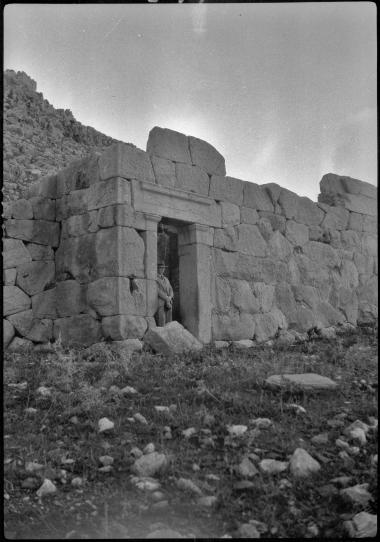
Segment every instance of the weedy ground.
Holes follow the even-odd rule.
[[[300,538],[308,536],[310,522],[317,525],[319,537],[346,538],[342,522],[362,509],[344,501],[330,482],[336,476],[352,476],[352,484],[367,483],[373,499],[365,509],[373,514],[377,508],[377,475],[371,457],[377,453],[377,434],[371,434],[366,445],[348,461],[343,461],[335,442],[347,425],[358,419],[367,423],[369,415],[377,418],[377,336],[375,328],[365,327],[331,341],[314,340],[290,347],[260,346],[244,350],[230,348],[219,350],[208,347],[197,353],[178,356],[165,356],[144,352],[124,361],[104,351],[86,359],[82,350],[61,350],[48,354],[6,354],[4,364],[4,445],[5,533],[8,538],[142,538],[162,523],[190,537],[222,537],[225,533],[235,537],[239,525],[252,519],[265,522],[270,538]],[[256,474],[253,487],[242,488],[236,466],[245,455],[254,452],[260,457],[286,460],[301,445],[322,465],[319,473],[301,481],[294,480],[288,472],[276,475]],[[133,446],[141,448],[151,442],[171,459],[168,469],[159,476],[169,506],[163,509],[156,509],[149,493],[137,489],[130,483],[130,468],[134,460],[130,453]],[[338,391],[315,394],[273,393],[263,385],[267,376],[284,372],[313,372],[335,379],[339,384]],[[35,489],[22,489],[22,482],[30,475],[24,469],[29,460],[45,465],[41,475],[56,481],[57,493],[38,499]],[[274,425],[251,438],[228,439],[226,425],[245,424],[257,417],[271,418]],[[207,494],[217,496],[216,504],[210,509],[201,508],[191,496],[177,489],[175,482],[180,477],[189,478]],[[99,472],[99,457],[107,454],[115,459],[110,473]],[[139,392],[133,396],[121,396],[109,390],[113,386],[131,386]],[[98,433],[98,419],[106,417],[115,423],[114,431]],[[323,431],[329,434],[328,444],[314,445],[310,439]],[[177,405],[171,415],[155,412],[156,405]],[[146,417],[148,425],[127,421],[136,411]],[[51,389],[51,397],[43,397],[36,391],[41,385]],[[183,438],[182,431],[190,427],[197,429],[192,439]],[[73,477],[81,477],[85,483],[76,489],[69,483]],[[295,408],[286,408],[291,402],[301,405],[307,412],[297,414]],[[164,426],[171,426],[172,440],[164,439]],[[67,471],[66,483],[59,481],[60,468]],[[27,382],[25,390],[8,385]],[[37,409],[33,415],[24,411],[29,406]],[[207,474],[214,474],[219,478],[210,482]]]

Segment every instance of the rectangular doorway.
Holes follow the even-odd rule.
[[[166,268],[165,275],[169,280],[174,292],[172,319],[182,323],[180,304],[180,276],[179,265],[178,242],[178,224],[173,220],[162,218],[157,227],[157,263],[165,262]]]

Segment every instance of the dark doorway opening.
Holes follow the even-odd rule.
[[[180,305],[180,290],[179,286],[180,282],[179,269],[178,242],[178,230],[179,224],[175,221],[163,218],[158,225],[157,238],[157,262],[164,262],[167,267],[165,274],[169,280],[174,292],[172,319],[181,322]]]

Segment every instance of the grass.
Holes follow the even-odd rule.
[[[65,350],[58,346],[54,354],[6,354],[4,363],[5,439],[5,506],[6,532],[9,538],[63,538],[67,535],[84,538],[140,538],[162,522],[178,531],[198,537],[219,537],[226,533],[234,535],[239,525],[252,519],[264,522],[267,527],[266,536],[295,538],[308,536],[309,523],[316,523],[321,537],[344,538],[343,520],[361,510],[343,501],[331,485],[331,478],[344,475],[352,476],[352,484],[369,482],[373,498],[367,509],[375,514],[377,499],[377,482],[371,458],[377,451],[376,435],[371,434],[359,454],[344,463],[334,442],[346,426],[357,419],[367,422],[369,416],[377,417],[377,387],[368,388],[367,383],[377,382],[377,336],[374,329],[368,327],[332,341],[314,340],[290,347],[260,346],[246,350],[205,348],[200,352],[179,356],[154,355],[148,352],[133,355],[130,360],[120,359],[103,349],[88,357],[83,350]],[[288,472],[272,476],[260,473],[253,478],[253,488],[239,489],[235,484],[240,480],[235,468],[243,457],[253,452],[261,458],[287,459],[300,444],[322,464],[321,472],[299,483]],[[172,458],[168,470],[159,477],[170,504],[164,511],[155,509],[150,495],[135,489],[130,483],[131,447],[142,448],[150,442]],[[338,392],[302,395],[295,390],[277,394],[265,388],[264,381],[270,375],[285,372],[314,372],[340,381]],[[36,461],[44,465],[43,475],[52,478],[63,468],[67,471],[67,484],[56,479],[57,493],[38,502],[35,489],[23,489],[20,484],[29,476],[24,467],[27,461]],[[190,478],[207,494],[217,496],[216,506],[211,510],[199,508],[196,501],[176,488],[175,482],[179,477]],[[271,418],[274,426],[259,433],[250,430],[240,439],[229,439],[227,424],[246,424],[251,430],[250,420],[259,417]],[[115,430],[106,436],[98,433],[97,422],[104,415],[115,423]],[[113,471],[107,474],[99,472],[99,457],[106,454],[114,458]],[[110,386],[128,386],[138,389],[138,395],[123,397],[110,391]],[[313,445],[311,438],[321,432],[329,432],[329,443],[323,446]],[[155,405],[176,405],[176,411],[170,416],[155,411]],[[147,418],[148,426],[127,421],[137,411]],[[76,475],[86,480],[82,488],[76,489],[69,482]],[[187,441],[180,432],[193,426],[198,432]],[[296,414],[288,403],[296,403],[306,408],[306,414]],[[51,389],[50,397],[42,397],[36,391],[41,385]],[[19,390],[7,385],[26,381],[27,389]],[[171,426],[173,439],[164,439],[164,426]],[[37,408],[36,415],[25,414],[26,407]],[[209,482],[206,474],[216,474],[220,480]],[[64,457],[75,459],[73,464],[62,464]],[[286,487],[279,481],[285,478],[291,483]]]

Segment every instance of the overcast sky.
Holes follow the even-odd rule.
[[[37,89],[57,108],[71,109],[77,120],[117,139],[132,143],[145,150],[149,130],[156,125],[169,128],[204,139],[216,147],[226,159],[227,175],[258,183],[274,182],[316,200],[322,175],[329,172],[352,176],[376,184],[377,177],[376,90],[376,5],[369,2],[308,3],[192,4],[12,4],[5,8],[4,68],[24,71],[37,81]]]

